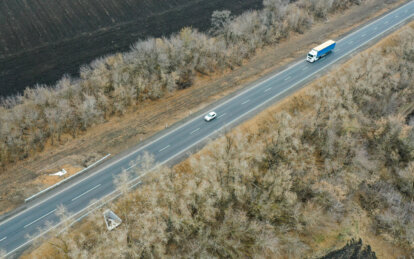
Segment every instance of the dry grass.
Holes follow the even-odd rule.
[[[414,183],[414,131],[400,114],[400,108],[414,98],[413,61],[408,50],[414,49],[414,21],[376,45],[353,58],[327,76],[316,81],[283,103],[270,108],[218,140],[208,144],[202,151],[171,169],[163,167],[145,178],[142,186],[109,206],[125,220],[120,229],[106,233],[100,213],[96,213],[73,230],[49,241],[29,254],[30,258],[101,257],[239,257],[298,258],[320,256],[354,238],[363,237],[366,244],[378,249],[378,255],[388,259],[408,256],[414,252],[412,229],[414,217],[412,209],[414,193],[404,182]]]
[[[64,165],[60,168],[45,170],[41,176],[35,179],[34,184],[38,185],[49,186],[55,184],[60,181],[77,173],[83,169],[84,168],[78,167],[74,167],[69,164],[65,164],[67,165]],[[62,176],[52,175],[53,174],[62,170],[66,170],[67,173]]]
[[[258,53],[246,64],[232,71],[223,71],[219,74],[197,77],[193,86],[166,96],[162,100],[148,101],[141,103],[138,110],[132,108],[121,117],[112,117],[102,124],[91,128],[74,139],[68,134],[62,136],[61,144],[50,145],[50,142],[46,144],[44,150],[22,161],[8,165],[0,175],[1,189],[7,194],[0,202],[0,211],[4,212],[15,207],[24,199],[47,186],[33,184],[33,180],[42,177],[43,170],[52,163],[57,169],[66,164],[76,167],[85,167],[85,161],[97,160],[108,153],[115,154],[129,148],[152,135],[166,126],[174,123],[185,117],[190,113],[201,109],[212,102],[243,87],[248,83],[286,64],[294,58],[305,53],[310,45],[315,44],[322,38],[334,38],[368,19],[404,1],[403,0],[391,5],[376,1],[363,5],[351,8],[340,15],[335,14],[328,17],[330,23],[318,23],[304,34],[291,34],[288,40],[282,40],[278,45],[259,49]],[[93,154],[93,158],[89,158],[90,154]]]

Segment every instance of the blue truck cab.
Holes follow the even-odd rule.
[[[335,48],[336,44],[336,42],[332,40],[328,40],[328,41],[314,48],[308,53],[307,57],[307,61],[312,63],[316,61],[322,57],[330,53]]]

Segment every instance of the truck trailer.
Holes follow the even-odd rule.
[[[332,40],[328,40],[328,41],[314,48],[308,53],[307,57],[307,61],[312,63],[316,61],[322,57],[330,53],[335,48],[336,44],[336,42]]]

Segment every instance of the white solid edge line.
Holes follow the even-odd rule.
[[[28,244],[34,240],[50,231],[52,229],[57,227],[63,223],[64,222],[61,222],[33,238],[27,241],[23,244],[9,252],[4,256],[7,256],[11,254],[22,247],[26,246]],[[411,14],[413,15],[407,17],[399,22],[400,23],[395,24],[386,30],[362,44],[362,45],[355,48],[343,55],[344,56],[355,50],[376,38],[377,37],[383,34],[394,27],[395,27],[412,17],[414,14]],[[195,143],[184,149],[172,157],[165,161],[160,164],[161,165],[165,164],[165,163],[179,155],[205,139],[211,135],[210,133],[209,135],[203,138]],[[331,64],[333,63],[331,62],[326,65],[319,70],[296,83],[291,87],[285,90],[287,90],[291,89],[294,86],[318,72],[322,69]],[[407,5],[413,3],[411,2],[397,9],[385,16],[379,19],[380,20],[385,17],[402,8]],[[116,191],[114,191],[109,194],[105,196],[101,199],[100,200],[95,202],[94,204],[102,200],[106,197],[114,193]],[[249,113],[264,105],[264,103],[263,103],[258,106],[252,109]],[[88,207],[85,207],[85,208],[76,213],[77,214],[81,213],[84,210],[88,209]],[[281,93],[280,93],[276,96],[268,100],[268,101],[272,100],[284,92],[283,92]],[[234,120],[233,120],[227,124],[231,124]],[[359,30],[361,30],[366,27],[364,25],[364,27]],[[295,65],[301,62],[303,61],[295,63]],[[336,60],[332,62],[335,62],[339,60],[339,59]],[[262,84],[264,82],[262,82],[258,84]],[[135,178],[131,181],[136,180]],[[241,116],[235,118],[237,119]],[[244,115],[240,115],[243,116],[246,114],[242,114]],[[141,176],[141,177],[145,175],[145,174]],[[220,129],[223,128],[222,126]],[[212,134],[215,133],[214,131]],[[284,71],[280,72],[281,73]]]
[[[78,182],[75,182],[60,191],[36,204],[35,205],[24,210],[0,223],[0,227],[1,226],[13,219],[30,210],[34,208],[38,205],[42,204],[56,196],[66,191],[71,188],[75,185],[89,179],[102,171],[123,160],[132,156],[146,148],[148,146],[168,136],[194,121],[199,119],[199,116],[192,119],[181,125],[175,129],[156,139],[148,143],[134,151],[112,162],[94,173],[90,175]],[[293,64],[287,68],[268,78],[260,82],[255,85],[244,90],[238,94],[234,96],[220,104],[216,106],[216,109],[224,105],[242,95],[252,90],[257,88],[263,84],[277,76],[282,73],[303,62],[303,59]]]
[[[54,226],[44,231],[35,237],[27,241],[18,247],[4,255],[7,256],[15,252],[16,251],[32,242],[34,240],[54,229],[58,227],[64,223],[65,222],[60,222]],[[93,209],[89,212],[76,219],[75,222],[89,214],[93,211],[102,206],[102,205],[95,208]],[[75,216],[80,213],[89,208],[90,207],[85,207],[85,208],[76,213],[70,217],[68,218],[71,218]],[[115,191],[112,192],[104,196],[102,199],[104,199],[113,194]],[[92,206],[101,201],[102,200],[98,200],[88,206]],[[108,201],[111,201],[120,196],[120,193],[113,198]],[[72,226],[73,224],[69,225]]]
[[[104,160],[112,154],[107,154],[106,156],[93,163],[87,167],[68,177],[63,179],[59,182],[37,193],[33,195],[26,199],[25,200],[25,204],[28,200],[29,201],[42,194],[43,193],[47,192],[47,191],[57,187],[62,184],[79,175],[88,170],[92,167]]]
[[[372,21],[356,31],[353,32],[349,34],[337,41],[338,42],[340,42],[357,33],[362,30],[363,30],[367,28],[373,24],[381,21],[387,17],[392,15],[396,12],[401,11],[405,7],[413,3],[413,1],[411,1],[385,15],[384,16]]]
[[[281,71],[265,80],[258,83],[252,87],[245,90],[233,97],[224,102],[216,107],[220,107],[235,98],[247,92],[256,88],[266,82],[282,73],[296,65],[304,61],[300,61],[293,64],[287,68]],[[163,136],[160,136],[159,138],[152,141],[143,146],[132,153],[121,158],[115,161],[100,170],[103,170],[141,150],[147,146],[157,141],[162,138],[167,136],[198,118],[194,118],[181,126]],[[341,39],[336,42],[342,41],[351,36],[377,22],[378,22],[394,13],[399,11],[408,5],[412,4],[412,1],[394,10],[388,14],[378,19],[373,21],[359,29],[353,32]],[[412,17],[414,15],[410,15],[379,34],[375,36],[360,46],[362,46],[367,43],[386,32],[396,26],[402,23],[406,20]],[[76,184],[73,184],[45,200],[40,203],[41,204],[55,196],[65,191],[70,188]],[[27,209],[0,224],[0,226],[14,218],[18,216],[22,213],[27,211]],[[97,171],[96,173],[91,175],[83,180],[83,181],[95,175],[101,171]],[[360,47],[359,46],[347,52],[344,56],[351,52]],[[28,209],[32,209],[32,207]]]
[[[192,144],[190,146],[183,149],[170,158],[159,164],[160,165],[162,165],[166,163],[174,158],[178,156],[182,153],[203,141],[207,138],[219,131],[228,125],[231,124],[238,119],[251,113],[260,108],[266,104],[272,101],[276,98],[283,94],[297,85],[301,83],[310,77],[316,74],[328,66],[338,61],[344,57],[362,46],[362,45],[352,49],[345,53],[342,57],[332,61],[328,63],[316,71],[297,82],[288,88],[285,89],[276,95],[253,108],[249,111],[235,118],[229,122],[225,125],[222,126],[218,129]],[[396,24],[367,41],[364,45],[378,37],[399,24],[412,17],[410,16]],[[133,181],[145,175],[142,175],[132,180]]]
[[[136,183],[131,186],[130,185],[130,189],[134,188],[136,185],[137,187],[137,185],[142,183],[142,181],[140,181]]]
[[[77,196],[71,200],[72,202],[87,194],[88,193],[101,186],[101,184],[99,184],[94,187],[81,194]]]
[[[0,238],[0,242],[5,241],[3,240],[7,239],[7,235],[5,238],[4,236],[1,240]]]
[[[198,119],[199,119],[197,116],[182,125],[160,137],[148,143],[129,154],[123,157],[116,160],[102,168],[100,171],[96,171],[95,173],[90,175],[79,182],[75,182],[68,186],[67,188],[63,189],[59,192],[55,193],[55,195],[49,197],[35,205],[39,205],[44,203],[50,199],[73,187],[74,185],[84,181],[94,176],[102,171],[124,159],[134,155],[139,152],[146,147],[180,129],[190,123]],[[283,70],[271,76],[263,81],[259,82],[255,85],[244,90],[238,94],[215,107],[218,108],[222,106],[230,101],[247,92],[254,89],[288,70],[300,63],[304,62],[304,59],[295,63]],[[382,17],[372,21],[361,28],[353,32],[336,41],[338,43],[355,34],[377,22],[378,22],[395,13],[396,12],[401,11],[405,7],[413,3],[412,1],[396,9],[386,15]],[[13,219],[35,207],[35,206],[30,207],[11,217],[0,223],[0,227],[1,226]],[[409,19],[412,15],[402,20],[403,21]],[[395,26],[403,22],[401,22],[394,25]]]
[[[192,134],[193,134],[199,130],[200,130],[200,128],[196,128],[198,129],[192,131],[192,132],[189,133]]]
[[[144,176],[148,173],[152,171],[157,167],[165,164],[169,161],[180,155],[211,136],[224,128],[228,125],[233,123],[233,122],[246,115],[253,112],[268,103],[272,101],[292,88],[321,71],[326,67],[338,61],[350,53],[362,46],[361,45],[350,50],[344,54],[339,58],[328,63],[316,71],[297,82],[288,88],[285,89],[276,95],[260,104],[249,111],[235,118],[225,125],[223,125],[219,128],[213,132],[209,134],[192,144],[188,147],[184,148],[177,153],[173,156],[167,159],[145,173],[135,178],[130,181],[131,182],[135,181]],[[367,43],[373,40],[379,36],[383,34],[394,27],[402,23],[406,20],[412,16],[410,16],[377,35],[365,42]],[[104,198],[116,192],[115,189],[114,191],[105,196]],[[81,213],[85,208],[78,212],[77,214]],[[222,116],[226,114],[220,115]],[[117,197],[120,195],[116,196]]]
[[[28,224],[23,227],[25,228],[29,226],[42,219],[51,214],[55,211],[57,210],[55,209],[46,214],[42,216]]]

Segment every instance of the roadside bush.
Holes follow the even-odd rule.
[[[160,168],[145,177],[141,186],[110,206],[125,222],[114,231],[106,232],[99,212],[73,232],[67,232],[50,242],[67,248],[63,250],[55,245],[50,247],[48,257],[55,258],[91,256],[100,258],[110,256],[130,258],[145,257],[242,257],[297,258],[320,256],[320,249],[326,250],[326,238],[336,243],[344,236],[353,237],[363,232],[376,235],[406,251],[406,256],[414,251],[414,207],[413,194],[414,184],[412,146],[413,127],[406,125],[401,113],[407,101],[414,97],[414,74],[401,66],[411,67],[414,60],[392,59],[400,50],[400,45],[390,45],[386,42],[357,56],[349,63],[335,71],[293,102],[303,104],[304,109],[288,108],[282,112],[270,113],[259,122],[257,131],[249,132],[236,131],[208,144],[201,154],[192,157],[173,168]],[[413,42],[413,27],[407,27],[395,35],[397,42]],[[384,79],[383,85],[393,85],[392,99],[386,86],[382,86],[379,78],[400,78],[401,70],[406,72],[407,85],[399,80]],[[372,113],[373,105],[379,101],[386,107],[395,101],[396,107]],[[120,190],[126,194],[125,175],[115,180]],[[395,63],[373,68],[373,56],[381,63],[391,60]],[[45,258],[46,254],[34,252],[31,257]],[[366,224],[359,224],[362,215],[366,215]],[[386,51],[385,55],[371,56],[378,51]],[[149,168],[150,163],[139,162]]]
[[[414,163],[410,161],[410,163],[407,167],[402,170],[399,171],[396,176],[396,185],[400,192],[401,192],[409,198],[413,199],[414,201]]]
[[[48,140],[53,144],[60,142],[62,134],[69,134],[73,137],[92,126],[100,123],[111,116],[125,113],[127,108],[145,100],[162,98],[166,93],[192,86],[197,74],[209,74],[242,65],[243,60],[252,57],[257,49],[270,44],[274,44],[287,37],[291,31],[302,33],[312,24],[313,17],[325,17],[330,12],[344,9],[360,1],[351,0],[331,1],[320,0],[316,1],[302,0],[298,1],[264,0],[264,10],[247,12],[235,18],[227,10],[213,12],[211,35],[207,35],[190,28],[185,28],[168,38],[142,40],[134,44],[129,52],[111,55],[96,59],[88,65],[80,67],[80,78],[75,79],[65,76],[53,86],[38,86],[26,89],[23,95],[5,98],[1,101],[0,130],[0,165],[5,165],[25,158],[42,149]],[[408,51],[405,56],[411,55]]]
[[[227,10],[222,10],[224,11],[214,11],[211,18],[211,27],[210,32],[212,35],[216,35],[225,34],[225,30],[228,26],[232,19],[231,14],[231,12]]]

